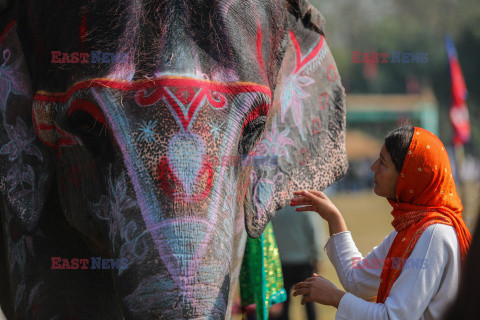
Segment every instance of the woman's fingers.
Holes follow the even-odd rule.
[[[304,282],[309,282],[316,281],[316,278],[322,278],[321,276],[317,276],[315,277],[311,277],[306,279]]]
[[[305,190],[299,190],[294,192],[294,195],[308,195],[308,194],[312,195],[312,194],[316,196],[324,198],[325,197],[326,197],[324,193],[322,191],[310,189],[308,190],[303,189]]]
[[[291,197],[291,201],[299,201],[308,200],[308,197],[301,195],[295,195],[292,199]]]
[[[296,212],[311,211],[315,211],[313,206],[311,205],[306,205],[308,206],[304,206],[296,208],[295,209]]]
[[[309,288],[300,288],[302,289],[295,290],[293,294],[293,296],[304,295],[305,295],[309,294],[310,290]]]
[[[293,198],[289,201],[292,203],[301,204],[310,203],[311,201],[311,200],[305,197],[301,196],[297,196]]]
[[[323,199],[327,198],[325,194],[321,191],[317,190],[310,190],[310,194],[311,193]]]
[[[293,206],[307,205],[311,205],[311,201],[292,201],[291,200],[290,205]]]
[[[299,196],[303,196],[309,198],[313,196],[314,196],[314,194],[308,190],[299,190],[301,191],[296,191],[295,190],[294,195]]]
[[[294,191],[294,195],[304,195],[304,194],[306,190],[297,190],[299,191]]]
[[[312,302],[313,301],[309,295],[306,295],[302,298],[301,305],[305,305],[305,303],[310,302]]]
[[[295,290],[303,288],[306,288],[310,286],[311,285],[305,282],[300,282],[296,284],[293,288]]]
[[[312,205],[312,201],[308,200],[303,200],[305,201],[291,201],[290,204],[292,206],[310,205]]]
[[[306,199],[313,201],[319,198],[318,196],[313,193],[306,190],[304,190],[300,191],[294,192],[294,195],[299,196],[301,196]],[[313,191],[315,190],[310,190]]]

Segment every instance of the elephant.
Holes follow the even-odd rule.
[[[325,39],[323,16],[305,0],[68,0],[1,0],[0,5],[0,199],[1,223],[0,302],[7,319],[230,319],[246,238],[258,238],[276,211],[286,205],[295,190],[305,188],[322,190],[344,175],[348,165],[345,150],[345,92],[333,57]]]

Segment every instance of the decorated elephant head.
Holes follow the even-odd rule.
[[[324,189],[346,171],[344,93],[336,66],[324,36],[324,21],[320,13],[304,0],[72,1],[27,1],[14,2],[3,7],[0,44],[0,180],[5,244],[8,250],[9,302],[3,302],[7,313],[23,318],[31,316],[34,305],[39,319],[52,319],[73,305],[88,319],[228,319],[246,237],[258,237],[276,210],[284,206],[297,188]],[[122,265],[116,270],[52,270],[51,257],[96,257],[121,259]]]

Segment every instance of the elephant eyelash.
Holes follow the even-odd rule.
[[[106,136],[107,132],[105,125],[103,123],[96,121],[95,121],[93,126],[89,126],[91,127],[89,129],[83,128],[86,132],[88,132],[97,136],[102,136],[102,132],[104,133],[103,135]],[[101,125],[100,130],[100,132],[96,133],[98,132],[93,131],[97,125],[98,124],[100,124]],[[81,126],[83,127],[83,125]]]
[[[95,121],[93,125],[91,125],[87,123],[84,123],[79,127],[84,131],[97,136],[102,136],[103,131],[105,134],[103,135],[106,135],[106,130],[105,126],[101,123],[97,121]],[[101,126],[99,131],[94,129],[97,127],[97,124],[100,124]]]
[[[245,119],[243,127],[244,126],[245,128],[245,125],[255,120],[257,117],[262,116],[267,116],[270,108],[270,102],[262,95],[260,95],[253,101],[252,106],[249,113]]]

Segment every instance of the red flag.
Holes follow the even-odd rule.
[[[446,36],[445,38],[446,48],[448,54],[451,76],[451,101],[450,118],[454,132],[453,141],[454,145],[462,145],[469,141],[471,132],[468,109],[466,104],[467,90],[464,79],[457,57],[456,51],[453,43],[450,37]]]

